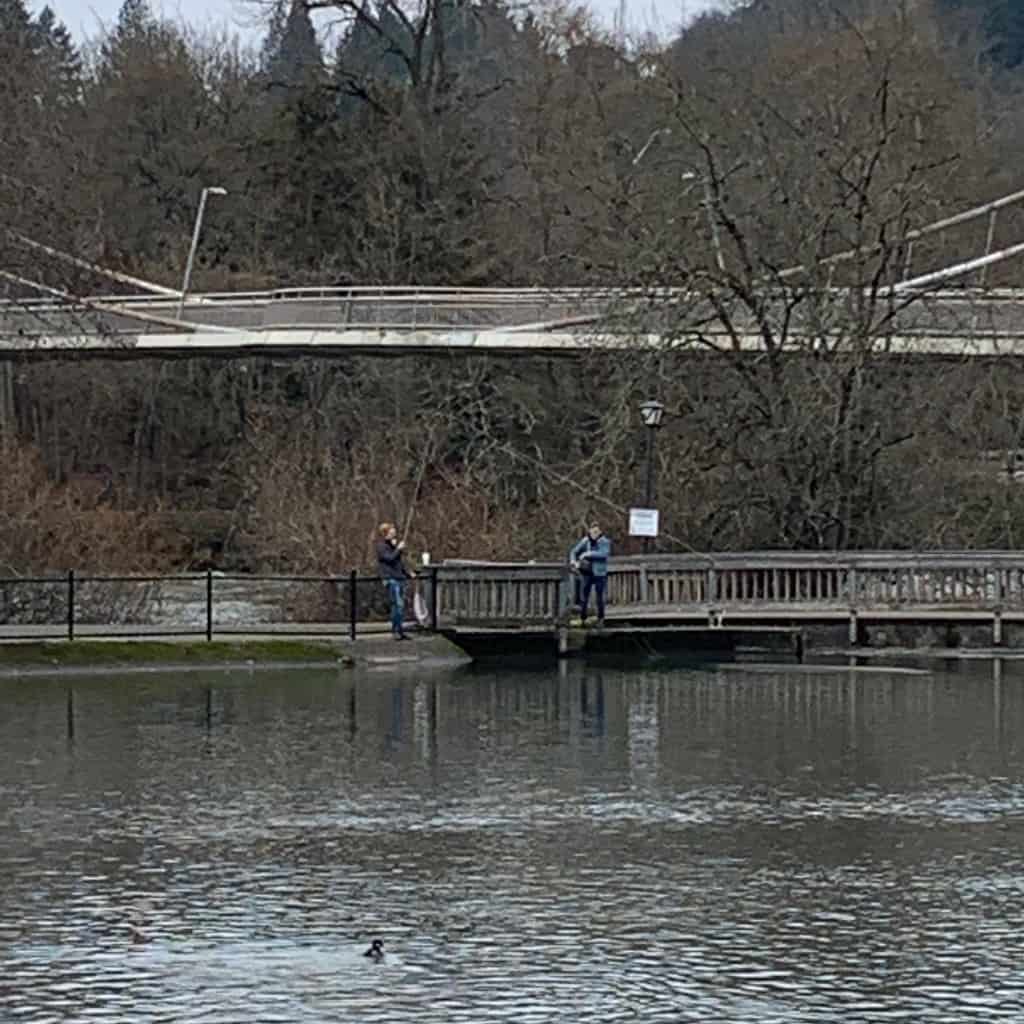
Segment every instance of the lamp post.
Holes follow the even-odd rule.
[[[699,181],[703,189],[703,204],[711,235],[717,268],[721,271],[725,271],[724,257],[718,223],[715,216],[713,195],[710,182],[707,176],[692,170],[682,172],[681,181]]]
[[[183,317],[193,264],[198,244],[207,201],[209,195],[222,196],[227,195],[227,190],[221,187],[206,187],[202,191],[196,218],[185,270],[176,319],[181,320]]]
[[[645,507],[649,509],[653,508],[655,483],[655,435],[662,423],[664,412],[664,407],[660,402],[653,400],[647,400],[640,406],[640,410],[643,424],[647,429],[646,462]],[[646,536],[643,540],[643,548],[644,554],[650,553],[652,537]]]
[[[652,132],[644,144],[632,160],[632,166],[635,167],[639,164],[647,152],[659,137],[672,134],[672,129],[668,127],[663,127]]]

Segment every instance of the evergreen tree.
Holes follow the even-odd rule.
[[[117,23],[114,34],[115,38],[122,38],[141,34],[153,25],[154,19],[148,0],[125,0],[119,11]]]
[[[81,59],[65,26],[59,22],[50,6],[45,6],[35,20],[34,25],[38,55],[43,67],[49,101],[54,104],[66,107],[80,100],[82,66]]]
[[[276,0],[272,8],[268,21],[267,33],[261,45],[259,60],[260,69],[265,73],[280,51],[284,37],[290,6],[290,0]]]
[[[340,40],[336,49],[331,78],[339,97],[338,106],[340,111],[354,111],[361,101],[369,101],[373,106],[398,107],[401,103],[401,93],[410,81],[410,70],[415,44],[407,27],[388,2],[379,3],[376,9],[366,2],[347,34]]]
[[[270,29],[262,50],[262,60],[265,77],[272,90],[295,90],[317,82],[323,75],[323,56],[307,6],[302,0],[293,0],[282,22],[281,16],[283,8],[279,2],[272,16]]]
[[[113,31],[101,45],[101,74],[118,75],[124,70],[128,70],[141,58],[158,26],[147,0],[125,0],[118,14],[117,22]]]
[[[17,161],[20,144],[17,140],[23,131],[27,132],[37,116],[37,105],[34,99],[40,85],[40,73],[35,34],[29,15],[22,0],[0,0],[0,66],[3,70],[0,86],[0,125],[4,126],[0,134],[0,149],[9,150],[13,161]]]
[[[0,44],[6,48],[16,46],[20,46],[28,49],[30,45],[31,29],[30,17],[22,0],[0,0]]]
[[[1006,68],[1015,68],[1024,62],[1024,5],[1018,0],[941,0],[941,5],[952,13],[961,13],[977,20],[987,41],[987,55],[993,62]]]

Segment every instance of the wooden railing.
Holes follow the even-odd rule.
[[[901,552],[861,552],[840,554],[763,552],[704,555],[698,554],[612,558],[607,594],[609,607],[619,611],[762,608],[873,610],[925,609],[1024,610],[1024,553],[995,551],[912,554]],[[442,620],[488,622],[553,622],[565,614],[571,601],[572,580],[564,563],[481,563],[447,562],[437,568],[438,610]]]
[[[741,553],[722,555],[671,555],[648,559],[620,559],[611,570],[608,597],[618,605],[658,606],[690,603],[716,605],[830,605],[840,607],[957,606],[1024,608],[1024,555],[1013,552],[983,552],[916,554],[857,551],[839,556],[814,553]]]
[[[443,622],[465,621],[503,623],[552,623],[562,615],[569,599],[566,593],[567,567],[560,563],[527,564],[515,563],[477,563],[449,562],[438,567],[432,583],[437,587],[436,610],[438,619]]]

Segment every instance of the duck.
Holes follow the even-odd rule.
[[[384,958],[383,941],[379,939],[373,939],[371,945],[363,955],[377,962]]]

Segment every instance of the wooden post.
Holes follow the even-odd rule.
[[[75,634],[75,571],[72,569],[68,571],[67,584],[67,639],[74,642]]]
[[[213,633],[213,580],[212,569],[207,569],[206,576],[206,640],[212,643]]]
[[[351,642],[355,643],[357,635],[358,609],[358,571],[351,568],[349,576],[349,638]]]
[[[993,613],[993,645],[997,647],[1002,646],[1003,641],[1002,628],[1002,607],[1005,593],[1003,584],[1004,576],[1001,568],[995,567],[994,572],[996,584],[996,591],[995,595],[996,601],[995,607]]]

